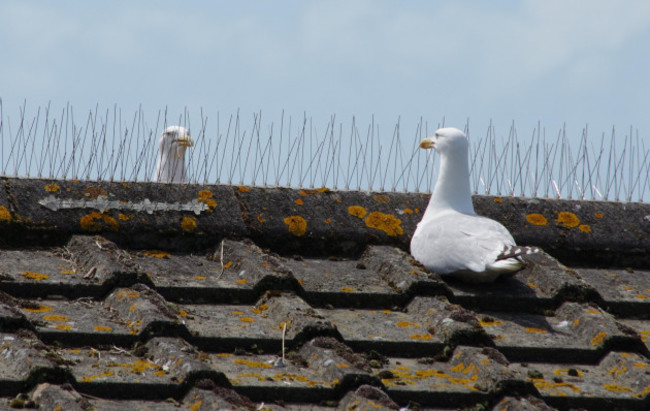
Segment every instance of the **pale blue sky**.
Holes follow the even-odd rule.
[[[303,112],[325,122],[332,113],[343,121],[354,114],[363,122],[373,113],[378,123],[390,128],[401,115],[403,124],[415,123],[420,116],[435,123],[445,116],[447,125],[463,125],[468,116],[474,128],[484,129],[492,118],[502,134],[513,120],[525,134],[539,122],[554,131],[566,122],[570,130],[579,130],[588,122],[593,131],[611,130],[612,125],[627,131],[632,124],[645,136],[650,130],[650,7],[649,1],[402,1],[168,1],[3,1],[0,5],[0,51],[0,93],[6,114],[11,116],[26,98],[30,108],[51,102],[56,109],[69,103],[79,112],[116,105],[131,113],[141,104],[147,114],[168,106],[171,113],[180,113],[185,106],[194,114],[201,106],[208,117],[217,111],[251,113],[261,109],[267,118],[278,117],[282,109],[297,115]]]

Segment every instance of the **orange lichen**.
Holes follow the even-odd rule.
[[[558,368],[553,371],[556,376],[568,376],[569,370],[569,368]],[[584,373],[581,371],[576,369],[572,369],[572,372],[576,374],[575,375],[579,377],[583,377]]]
[[[132,363],[118,363],[112,362],[107,364],[107,366],[112,367],[120,367],[128,369],[132,373],[136,374],[140,374],[149,369],[157,370],[161,368],[160,366],[149,361],[143,360],[137,360]]]
[[[197,226],[196,218],[192,217],[183,217],[181,220],[181,225],[182,229],[186,232],[194,232]]]
[[[564,211],[559,213],[557,218],[555,221],[558,223],[570,228],[577,227],[580,223],[580,219],[573,213]]]
[[[596,336],[592,338],[590,342],[592,346],[599,346],[605,339],[607,335],[607,333],[605,332],[601,332],[596,335]]]
[[[434,337],[430,334],[412,334],[408,337],[415,340],[428,340]]]
[[[118,219],[121,221],[128,221],[132,219],[134,217],[132,216],[127,215],[120,213],[118,213]]]
[[[102,231],[104,225],[106,225],[108,230],[112,231],[117,232],[119,227],[118,223],[114,218],[107,214],[95,211],[83,216],[80,220],[80,224],[83,229],[90,232],[98,232]]]
[[[548,223],[546,218],[541,214],[537,213],[532,213],[527,215],[526,219],[530,224],[537,225],[545,225]]]
[[[223,269],[229,269],[231,265],[232,267],[233,261],[231,260],[226,263],[225,263],[223,267],[225,268]]]
[[[199,197],[196,200],[199,202],[206,204],[208,207],[208,211],[212,213],[213,209],[218,205],[217,201],[213,199],[213,193],[209,190],[202,190],[198,192]]]
[[[122,301],[127,298],[131,298],[131,299],[135,298],[139,298],[140,296],[139,292],[129,289],[119,289],[115,294],[116,297],[118,301]]]
[[[594,213],[594,216],[599,219],[603,218],[604,215],[601,213]]]
[[[503,324],[503,322],[502,321],[494,320],[487,320],[479,319],[479,321],[480,325],[484,327],[497,326]]]
[[[401,226],[401,220],[400,220],[392,215],[382,213],[377,211],[375,212],[371,212],[365,220],[365,222],[368,227],[377,229],[383,231],[391,237],[401,235],[403,234],[403,230]]]
[[[191,411],[198,411],[202,406],[202,401],[199,400],[199,401],[194,402],[189,404],[190,408]]]
[[[403,212],[406,214],[413,214],[413,210],[409,208],[405,208],[407,209],[403,209]]]
[[[407,321],[400,321],[396,323],[396,325],[403,328],[407,328],[407,329],[411,327],[414,328],[419,328],[421,327],[419,324]]]
[[[591,232],[591,230],[590,226],[585,224],[582,224],[578,226],[578,229],[583,232],[587,233]]]
[[[254,322],[254,319],[250,317],[240,317],[239,320],[243,322],[252,323]]]
[[[242,359],[237,359],[232,361],[235,364],[241,364],[251,368],[271,368],[272,364],[267,363],[263,362],[253,361]]]
[[[75,269],[64,269],[60,270],[60,273],[63,274],[67,275],[71,275],[76,273]]]
[[[108,332],[112,331],[112,327],[108,326],[95,326],[94,329],[95,331],[102,332]]]
[[[137,308],[137,304],[133,304],[133,305],[129,307],[129,312],[132,312],[136,310]]]
[[[12,218],[11,214],[5,206],[0,206],[0,221],[8,222],[12,220]]]
[[[499,203],[503,203],[503,200],[501,198],[497,197],[495,197],[494,200],[494,202]]]
[[[388,203],[390,199],[389,198],[388,196],[381,194],[379,194],[374,196],[374,200],[377,202],[382,203]]]
[[[236,283],[243,285],[247,283],[247,279],[245,278],[240,279],[236,280]]]
[[[532,327],[529,327],[525,329],[526,332],[531,333],[535,333],[546,334],[547,332],[546,330]]]
[[[250,187],[244,186],[238,186],[238,190],[241,192],[246,192],[250,191]]]
[[[34,313],[41,313],[48,312],[53,310],[53,307],[45,305],[39,305],[35,307],[23,307],[23,310]]]
[[[305,202],[301,199],[297,199],[293,202],[295,202],[295,204],[299,205],[303,205],[304,203]]]
[[[303,217],[299,216],[291,216],[284,218],[284,222],[288,227],[289,232],[293,235],[300,237],[306,234],[307,228],[307,221]]]
[[[332,219],[330,218],[326,219],[324,221],[325,224],[330,224],[332,223]]]
[[[356,291],[352,288],[348,287],[342,287],[340,290],[340,291],[348,293]]]
[[[37,281],[41,281],[47,279],[49,279],[49,275],[35,272],[24,271],[22,275],[26,278],[31,279]]]
[[[56,192],[60,190],[60,186],[57,184],[49,184],[44,187],[46,191],[51,192]]]
[[[143,252],[143,254],[150,257],[159,258],[170,258],[171,254],[167,252],[158,250],[148,250]]]
[[[52,314],[43,316],[44,321],[59,322],[65,322],[69,321],[69,318],[67,316]]]
[[[609,391],[623,393],[632,392],[632,389],[629,387],[616,384],[603,384],[602,387]]]
[[[55,328],[65,331],[68,331],[72,329],[73,327],[72,325],[66,324],[54,324]]]
[[[364,218],[366,216],[367,212],[367,211],[364,207],[356,205],[354,205],[348,207],[348,213],[353,216],[360,218]]]

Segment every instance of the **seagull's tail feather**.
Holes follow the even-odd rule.
[[[505,246],[504,250],[497,256],[496,261],[512,258],[518,258],[522,256],[537,253],[541,251],[541,249],[537,247],[531,246],[518,246]]]

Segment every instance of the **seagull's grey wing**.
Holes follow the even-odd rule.
[[[497,222],[483,217],[461,214],[457,213],[436,218],[419,224],[411,244],[411,250],[416,259],[422,263],[428,268],[439,273],[444,274],[456,271],[467,270],[481,272],[486,269],[486,265],[494,262],[497,256],[503,249],[505,245],[514,245],[514,241],[507,229]]]

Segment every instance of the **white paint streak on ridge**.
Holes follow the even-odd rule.
[[[62,199],[51,195],[38,201],[39,204],[53,211],[64,209],[92,208],[102,212],[110,209],[119,210],[126,210],[140,212],[144,211],[151,215],[156,211],[191,211],[198,215],[202,212],[209,209],[208,205],[195,199],[189,202],[183,203],[176,202],[174,203],[158,202],[158,201],[153,202],[145,198],[144,200],[135,202],[131,201],[111,200],[104,196],[100,196],[92,200]]]

